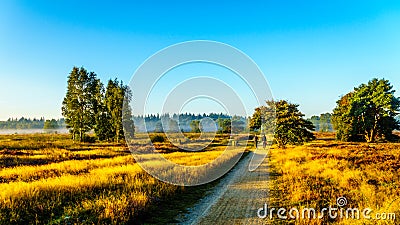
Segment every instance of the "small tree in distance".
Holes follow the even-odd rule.
[[[232,131],[232,120],[228,118],[218,118],[217,122],[219,127],[219,128],[218,132],[221,133],[231,133]]]
[[[169,119],[168,126],[169,127],[168,131],[171,132],[179,132],[179,126],[177,121],[173,119]]]
[[[309,119],[307,119],[311,122],[312,122],[315,127],[315,131],[324,132],[329,132],[333,131],[333,129],[331,121],[332,114],[330,113],[324,113],[319,116],[314,115]]]
[[[201,132],[200,125],[200,121],[198,120],[193,120],[190,122],[191,132],[195,133],[199,133]]]
[[[330,113],[324,113],[320,115],[320,131],[323,132],[329,132],[333,130],[332,127],[331,120],[332,114]]]

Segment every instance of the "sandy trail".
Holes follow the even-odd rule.
[[[251,152],[235,166],[235,168],[229,172],[211,192],[196,205],[190,209],[188,214],[185,215],[181,218],[182,224],[264,224],[266,223],[265,219],[259,219],[257,216],[257,210],[267,203],[268,197],[268,175],[267,158],[255,171],[249,172],[248,167],[250,160],[255,153]]]

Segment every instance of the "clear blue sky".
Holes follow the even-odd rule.
[[[214,40],[226,43],[240,49],[252,58],[259,66],[268,80],[275,98],[288,100],[300,104],[300,109],[308,116],[331,111],[340,95],[344,94],[354,87],[375,77],[390,79],[400,97],[400,1],[262,1],[258,2],[244,1],[240,3],[232,1],[140,1],[127,3],[112,1],[31,1],[5,0],[0,2],[0,121],[12,117],[36,117],[57,118],[61,117],[61,103],[65,93],[67,76],[73,66],[82,66],[97,73],[104,82],[109,78],[117,77],[127,83],[138,66],[147,58],[160,49],[179,42],[200,39]]]

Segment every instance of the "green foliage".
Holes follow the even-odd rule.
[[[96,78],[96,74],[92,72],[88,73],[83,67],[81,68],[73,67],[72,71],[68,77],[68,81],[67,92],[62,104],[62,114],[65,118],[65,121],[72,134],[74,139],[78,135],[80,141],[83,141],[84,134],[94,128],[95,121],[96,105],[98,104],[95,98],[98,94],[94,88],[100,81]]]
[[[154,132],[159,133],[163,133],[164,131],[163,126],[161,121],[157,121],[155,125]]]
[[[389,140],[394,139],[393,130],[400,128],[399,123],[396,118],[400,109],[400,100],[394,96],[394,91],[388,80],[383,79],[379,80],[375,78],[366,84],[362,84],[351,92],[347,94],[337,101],[337,105],[335,109],[332,118],[334,126],[337,131],[337,139],[344,141],[360,141],[375,142],[377,138]]]
[[[130,102],[132,101],[132,92],[129,87],[129,86],[126,85],[124,86],[121,81],[121,85],[120,88],[122,88],[124,97],[122,108],[122,116],[123,132],[125,137],[128,138],[133,138],[135,133],[135,126],[133,118],[132,109],[130,106]]]
[[[96,118],[96,122],[95,133],[99,140],[109,140],[113,139],[112,126],[111,122],[111,117],[109,113],[104,109],[104,111],[98,113],[98,115]]]
[[[166,139],[163,135],[159,134],[154,135],[150,136],[151,142],[164,142]]]
[[[319,131],[320,129],[320,117],[315,115],[313,116],[309,119],[308,119],[314,126],[316,131]]]
[[[59,128],[59,126],[57,120],[53,119],[51,120],[46,120],[44,123],[43,129],[55,129]]]
[[[242,118],[243,117],[237,116],[233,116],[232,118],[231,127],[232,133],[233,133],[237,134],[242,132],[246,130],[247,125],[247,121]]]
[[[342,97],[337,101],[337,105],[333,112],[332,120],[334,128],[335,128],[336,132],[336,137],[338,140],[347,141],[354,141],[357,137],[357,130],[354,130],[355,126],[353,126],[353,117],[349,115],[351,106],[350,100],[353,96],[353,92],[350,92]]]
[[[325,113],[320,115],[320,127],[319,131],[322,132],[329,132],[333,130],[333,128],[331,122],[332,114],[330,113]]]
[[[106,112],[110,118],[111,127],[111,131],[109,131],[117,142],[121,139],[124,139],[124,131],[123,125],[125,124],[127,128],[132,128],[127,130],[127,134],[132,138],[134,134],[134,123],[133,123],[131,110],[129,104],[131,100],[132,96],[131,92],[128,86],[124,85],[122,81],[118,82],[116,78],[115,80],[109,80],[106,88],[105,99]]]
[[[132,117],[132,112],[129,104],[132,98],[132,94],[128,86],[124,85],[122,81],[118,82],[115,78],[115,80],[109,80],[104,95],[98,97],[101,101],[101,103],[99,106],[99,110],[96,123],[96,128],[95,130],[96,134],[100,140],[114,140],[117,142],[122,139],[126,136],[132,138],[134,134],[135,129],[134,124]],[[126,130],[123,130],[125,126]]]
[[[99,140],[105,140],[110,141],[113,137],[113,135],[111,131],[112,125],[110,122],[111,118],[110,113],[107,111],[105,95],[105,90],[103,84],[99,81],[101,80],[96,80],[98,81],[94,83],[91,88],[94,90],[95,96],[92,97],[96,100],[93,101],[94,105],[94,109],[95,121],[94,131],[96,135]]]
[[[221,133],[231,133],[232,129],[232,120],[228,118],[220,118],[217,120],[219,128],[218,132]]]
[[[198,120],[193,120],[190,122],[191,132],[195,133],[199,133],[201,132],[200,125],[200,121]]]
[[[173,119],[169,119],[168,124],[168,131],[171,132],[179,132],[179,126],[177,121]]]
[[[274,136],[275,140],[280,147],[284,147],[288,144],[301,144],[308,141],[315,139],[314,135],[310,131],[316,129],[311,122],[304,119],[304,115],[298,109],[298,105],[289,103],[283,99],[279,101],[267,101],[267,106],[258,107],[253,115],[254,117],[250,119],[253,129],[261,129],[262,126],[264,126],[263,132],[271,133],[274,132]]]
[[[331,120],[332,114],[330,113],[325,113],[318,116],[313,116],[309,119],[308,120],[314,125],[315,129],[315,131],[324,132],[329,132],[333,131],[333,128]]]
[[[79,135],[79,140],[83,142],[85,133],[93,129],[100,140],[108,140],[113,139],[118,141],[124,138],[123,123],[127,128],[127,135],[132,138],[134,134],[134,125],[132,117],[132,113],[129,104],[132,98],[130,88],[117,80],[109,80],[105,91],[102,82],[97,78],[96,74],[92,72],[88,73],[84,68],[80,68],[74,67],[71,72],[68,78],[68,83],[67,92],[63,102],[62,111],[66,124],[72,134],[74,139]]]
[[[0,121],[0,129],[40,129],[44,128],[45,123],[45,119],[43,118],[37,119],[35,118],[33,119],[21,117],[22,118],[10,118],[6,121]],[[57,126],[57,128],[61,128],[65,127],[65,122],[63,118],[56,120]]]
[[[304,142],[309,141],[314,139],[314,135],[310,131],[315,129],[313,125],[308,121],[303,118],[305,116],[298,109],[298,105],[289,103],[283,100],[275,102],[276,101],[267,101],[267,107],[275,108],[276,115],[276,119],[275,138],[279,146],[283,147],[287,144],[301,144]]]
[[[216,123],[219,118],[225,119],[229,119],[231,116],[222,113],[198,114],[187,113],[177,114],[175,113],[171,115],[167,113],[162,115],[157,114],[141,115],[134,116],[135,128],[137,132],[156,132],[155,128],[157,127],[157,131],[161,131],[159,122],[163,121],[165,132],[176,132],[180,130],[184,132],[191,132],[190,122],[193,120],[201,120],[205,118],[211,119],[211,120],[202,121],[200,124],[205,127],[201,127],[206,132],[211,131],[215,131],[214,123],[210,123],[212,119]],[[246,118],[240,116],[240,120],[246,121]],[[173,119],[175,121],[169,121]]]
[[[250,119],[249,126],[250,130],[254,131],[261,128],[261,126],[263,123],[262,119],[263,109],[262,107],[259,107],[255,109],[255,111]]]

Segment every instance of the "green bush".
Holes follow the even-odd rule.
[[[155,135],[150,137],[150,138],[153,143],[156,142],[163,142],[165,141],[165,137],[162,135],[157,134]]]

